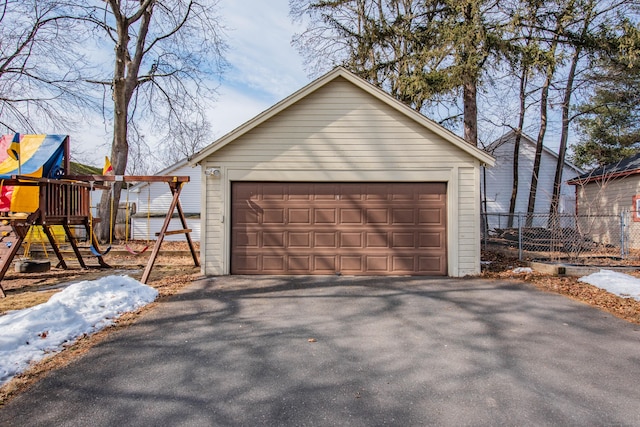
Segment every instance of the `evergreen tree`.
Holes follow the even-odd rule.
[[[593,77],[597,87],[588,101],[579,107],[579,112],[583,115],[577,120],[580,134],[580,141],[572,146],[573,152],[573,162],[577,165],[583,167],[596,167],[615,162],[640,151],[640,61],[630,63],[615,57],[610,57],[602,60],[597,72]]]

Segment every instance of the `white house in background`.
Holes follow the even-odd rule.
[[[139,183],[129,189],[129,203],[135,203],[135,212],[131,217],[131,240],[156,240],[156,232],[159,232],[163,224],[172,200],[172,195],[167,182],[153,182],[151,183]],[[188,165],[187,158],[157,173],[160,176],[190,176],[190,181],[182,188],[179,200],[187,221],[188,228],[192,230],[191,235],[192,240],[200,241],[200,215],[201,197],[200,193],[202,176],[199,166],[193,167]],[[183,228],[175,211],[171,221],[168,230],[179,230]],[[185,234],[166,235],[164,241],[185,241]],[[120,202],[126,202],[124,193]]]
[[[481,191],[482,195],[483,210],[490,214],[508,214],[513,184],[513,172],[515,137],[515,132],[511,131],[489,145],[485,150],[493,155],[497,161],[493,168],[483,168],[482,173],[483,182]],[[536,145],[535,141],[528,136],[523,134],[520,142],[518,171],[519,175],[515,213],[526,213],[528,204]],[[544,146],[542,153],[534,213],[549,214],[558,155]],[[581,169],[565,160],[563,170],[559,207],[559,213],[575,214],[575,190],[573,186],[568,185],[567,181],[583,173]],[[494,224],[498,216],[490,216],[490,228],[505,226],[501,224]]]

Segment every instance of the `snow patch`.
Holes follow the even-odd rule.
[[[609,270],[603,269],[598,272],[579,278],[578,281],[590,284],[597,287],[605,290],[613,294],[626,298],[631,298],[640,301],[640,279],[629,275]]]
[[[113,323],[116,318],[126,312],[133,311],[155,300],[158,294],[157,290],[127,276],[108,276],[95,281],[84,281],[70,285],[62,291],[54,295],[45,303],[25,309],[12,312],[0,317],[0,386],[9,381],[12,377],[28,368],[29,364],[40,360],[49,354],[58,352],[84,334],[91,334]]]

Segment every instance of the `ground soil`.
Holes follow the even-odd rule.
[[[164,242],[160,253],[171,254],[159,256],[150,276],[149,285],[159,290],[160,295],[157,301],[136,312],[126,314],[119,318],[116,324],[90,336],[84,336],[61,352],[35,365],[0,389],[0,405],[4,404],[12,397],[25,390],[32,384],[52,370],[66,365],[106,338],[110,333],[133,323],[140,314],[155,307],[158,303],[175,294],[195,280],[201,278],[199,267],[195,267],[185,242]],[[523,267],[528,265],[511,256],[495,252],[485,252],[483,256],[483,270],[481,277],[492,279],[520,280],[530,284],[543,291],[556,293],[593,306],[632,323],[640,324],[640,301],[616,296],[571,277],[557,277],[534,272],[530,273],[513,273],[515,267]],[[114,274],[124,274],[140,279],[146,262],[146,258],[129,254],[127,255],[108,255],[104,258],[114,269],[95,269],[83,270],[78,268],[69,270],[53,269],[49,272],[28,274],[8,273],[2,282],[7,294],[6,298],[0,300],[0,313],[29,307],[46,301],[51,295],[72,283],[82,280],[92,280]],[[111,248],[114,254],[122,254],[123,245]],[[640,271],[628,273],[640,278]],[[141,242],[137,248],[144,247]]]
[[[632,323],[640,324],[640,302],[631,298],[623,298],[591,285],[578,281],[578,277],[558,277],[536,272],[528,273],[514,273],[513,270],[517,267],[527,267],[527,261],[519,261],[517,258],[494,252],[484,252],[483,257],[484,264],[482,276],[486,278],[515,279],[529,283],[542,291],[556,293],[593,306]],[[595,265],[605,268],[609,266],[629,266],[629,262],[615,260],[609,263],[604,262],[601,258]],[[626,271],[624,273],[640,278],[640,270]]]

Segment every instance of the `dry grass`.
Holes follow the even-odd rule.
[[[517,267],[526,266],[526,263],[518,261],[517,259],[494,253],[485,253],[484,258],[492,262],[482,274],[485,278],[508,279],[519,279],[531,284],[542,291],[557,293],[598,308],[620,318],[633,323],[640,324],[640,302],[631,298],[624,298],[613,294],[589,284],[580,282],[574,277],[557,277],[534,272],[525,274],[515,274],[511,271]],[[625,272],[640,278],[640,272]]]
[[[59,290],[47,290],[49,291],[26,292],[22,292],[10,294],[10,297],[0,299],[0,314],[4,314],[9,311],[25,309],[46,302],[54,294]]]

